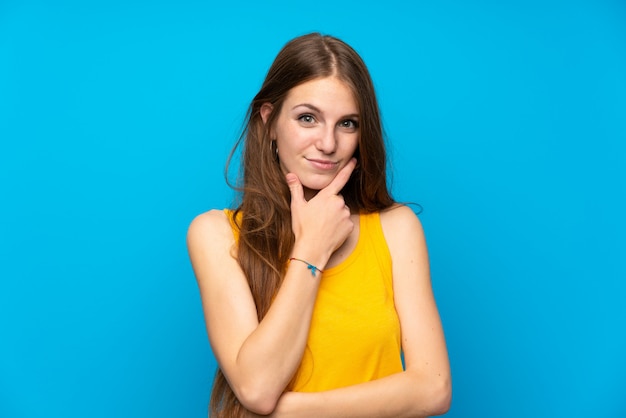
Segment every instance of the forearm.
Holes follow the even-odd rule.
[[[300,363],[307,341],[313,309],[321,277],[318,271],[314,277],[304,263],[290,263],[280,289],[267,314],[255,329],[243,343],[237,355],[236,364],[238,378],[230,383],[243,404],[263,405],[269,408],[276,402],[287,386]],[[296,246],[297,255],[307,258],[319,266],[325,266],[327,255],[314,254],[314,251],[305,251],[303,246]]]
[[[366,383],[323,392],[309,393],[288,392],[280,400],[274,412],[271,416],[276,418],[307,417],[347,417],[374,418],[423,417],[445,413],[449,406],[451,395],[451,385],[449,375],[443,374],[434,378],[427,378],[415,372],[407,371]]]

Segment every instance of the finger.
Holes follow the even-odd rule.
[[[304,198],[303,188],[300,182],[298,177],[293,173],[287,173],[286,178],[291,195],[291,199],[292,203],[297,202],[295,203],[300,203],[306,200]]]
[[[345,200],[342,194],[340,193],[339,193],[334,196],[337,198],[337,207],[341,207],[339,205],[343,206],[344,208],[348,208],[348,207],[345,202]]]
[[[356,165],[356,158],[352,158],[337,174],[335,178],[331,182],[324,190],[329,192],[332,194],[338,194],[343,188],[349,179]]]

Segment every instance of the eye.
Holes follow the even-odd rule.
[[[339,125],[340,127],[351,130],[356,130],[358,127],[358,121],[352,119],[348,119],[340,122]]]
[[[303,114],[298,117],[298,120],[305,123],[306,124],[311,124],[315,122],[315,119],[313,115],[309,114]]]

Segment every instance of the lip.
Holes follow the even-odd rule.
[[[311,159],[307,158],[307,161],[315,168],[319,170],[328,171],[336,169],[338,162],[330,161],[332,160],[316,159]]]

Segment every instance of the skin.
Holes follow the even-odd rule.
[[[271,134],[276,141],[280,165],[283,173],[294,173],[302,183],[305,197],[308,200],[320,190],[326,187],[337,174],[349,162],[357,147],[359,138],[358,119],[358,108],[351,90],[341,81],[335,77],[329,77],[312,80],[297,86],[290,90],[281,108],[280,113]],[[261,115],[265,123],[272,111],[272,107],[269,103],[261,106]]]
[[[444,413],[449,407],[451,390],[449,365],[443,332],[431,288],[426,245],[419,220],[409,208],[399,205],[381,213],[381,224],[393,260],[394,296],[401,327],[406,371],[378,380],[331,391],[312,393],[283,392],[299,365],[306,343],[319,280],[311,280],[310,273],[302,263],[290,263],[278,294],[264,319],[259,324],[251,293],[245,277],[232,253],[235,242],[229,222],[223,211],[211,211],[197,217],[191,224],[188,234],[188,248],[201,293],[210,342],[217,361],[241,403],[250,411],[250,416],[269,415],[276,417],[420,417]],[[296,238],[292,256],[304,259],[322,269],[341,263],[352,251],[359,235],[357,214],[351,214],[339,193],[349,178],[356,164],[353,154],[358,142],[358,115],[356,103],[350,89],[334,76],[310,81],[292,89],[287,96],[272,132],[279,150],[279,160],[291,192],[292,227]],[[260,109],[264,121],[273,110],[269,103]]]

